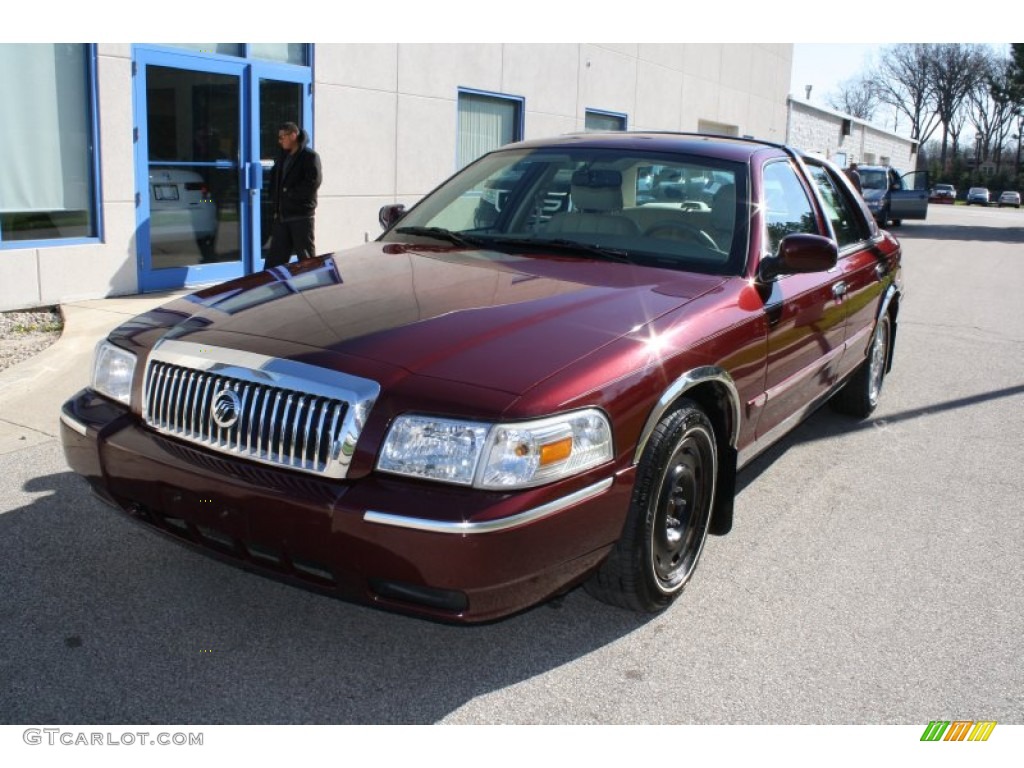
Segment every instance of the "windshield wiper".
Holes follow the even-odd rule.
[[[399,227],[394,230],[396,233],[427,237],[447,241],[465,247],[478,247],[482,244],[482,240],[443,228],[437,227],[405,226],[407,227]]]
[[[493,238],[487,242],[498,243],[504,246],[519,246],[531,248],[553,248],[571,253],[584,253],[590,256],[597,256],[607,261],[614,261],[626,264],[637,263],[629,257],[629,252],[618,248],[609,248],[591,243],[582,243],[576,240],[568,240],[561,238],[550,240],[543,238]]]
[[[472,248],[485,247],[499,249],[506,248],[527,249],[538,248],[552,248],[577,254],[581,253],[620,263],[635,263],[628,255],[626,251],[568,239],[525,239],[506,237],[468,235],[439,227],[406,226],[395,228],[394,233],[428,237],[446,241],[460,246]]]

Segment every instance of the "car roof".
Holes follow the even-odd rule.
[[[738,138],[716,135],[693,133],[612,131],[575,133],[549,138],[523,141],[503,146],[498,151],[525,149],[589,148],[598,149],[618,149],[632,151],[675,152],[745,162],[755,154],[766,149],[776,149],[789,154],[800,154],[785,145],[751,138]]]

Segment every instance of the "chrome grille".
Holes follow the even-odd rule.
[[[144,382],[143,416],[147,424],[161,433],[228,454],[267,464],[333,477],[344,477],[362,424],[380,388],[373,382],[305,364],[242,352],[175,341],[162,342],[151,354]]]

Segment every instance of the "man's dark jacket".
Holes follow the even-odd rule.
[[[286,173],[281,176],[288,152],[282,152],[276,161],[271,173],[270,184],[270,194],[272,210],[280,220],[313,217],[317,203],[317,191],[322,181],[321,164],[318,154],[307,146],[308,136],[303,129],[299,135],[300,148],[296,152]]]

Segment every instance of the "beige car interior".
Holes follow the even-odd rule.
[[[637,184],[638,167],[634,166],[626,171],[593,168],[576,171],[572,177],[570,189],[571,210],[557,213],[544,226],[545,235],[568,235],[594,234],[690,241],[725,252],[729,251],[735,226],[736,206],[735,184],[722,184],[714,194],[710,207],[703,202],[692,200],[648,200],[638,203]]]

